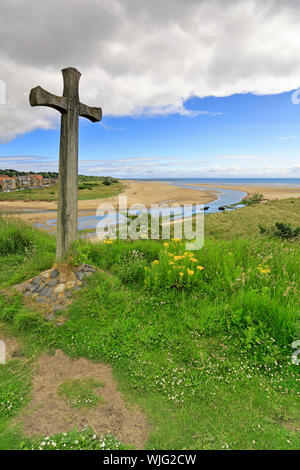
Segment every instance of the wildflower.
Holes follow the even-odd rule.
[[[104,240],[104,243],[107,244],[112,244],[112,241],[110,240]]]
[[[187,271],[189,276],[190,274],[190,276],[194,275],[194,271],[189,269],[188,267]]]
[[[257,269],[261,272],[259,273],[266,274],[267,274],[271,272],[271,271],[268,267],[258,266]]]
[[[179,276],[181,276],[181,277],[185,275],[181,272],[179,272]]]
[[[173,238],[172,241],[176,242],[180,242],[182,240],[178,238]]]
[[[165,247],[169,247],[169,243],[166,242],[162,245]]]
[[[153,262],[150,264],[155,265],[159,264],[159,260],[153,260],[155,261],[151,261]]]
[[[198,269],[196,270],[204,270],[204,267],[200,265],[199,264],[196,268]]]

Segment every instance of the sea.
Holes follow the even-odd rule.
[[[300,187],[300,178],[157,178],[153,179],[147,178],[136,178],[137,181],[149,181],[172,182],[187,182],[187,184],[193,183],[197,183],[223,185],[251,185],[249,184],[260,186],[268,185],[275,186],[282,186],[284,187],[289,186]]]

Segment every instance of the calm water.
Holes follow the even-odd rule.
[[[163,179],[156,179],[151,181],[156,181],[165,182],[163,181],[178,183],[182,182],[188,184],[196,183],[197,184],[206,183],[204,184],[225,185],[248,185],[250,184],[260,186],[270,185],[287,187],[289,186],[300,187],[300,178],[187,178],[189,179],[181,178],[171,178],[167,179],[165,178]],[[147,179],[141,179],[138,181],[147,181]]]

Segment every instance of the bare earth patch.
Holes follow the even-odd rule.
[[[99,436],[109,433],[114,434],[122,443],[134,445],[138,449],[143,449],[149,431],[145,416],[138,407],[127,407],[120,393],[117,389],[117,385],[112,376],[111,367],[105,364],[92,362],[83,358],[72,360],[57,349],[54,356],[43,354],[38,361],[38,371],[33,380],[32,400],[28,407],[22,415],[20,420],[23,424],[24,434],[48,436],[71,430],[76,426],[78,430],[90,425]],[[83,379],[92,377],[105,385],[99,389],[99,394],[104,398],[105,402],[92,409],[76,409],[67,405],[57,392],[59,385],[69,379]]]

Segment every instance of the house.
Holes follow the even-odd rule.
[[[16,178],[14,177],[9,177],[5,175],[4,175],[0,177],[0,191],[11,191],[16,189]]]
[[[43,186],[43,177],[42,175],[30,174],[29,177],[30,177],[30,181],[31,187],[39,187]]]
[[[18,176],[16,177],[17,183],[17,187],[20,188],[30,188],[31,186],[31,180],[30,175],[27,175],[23,176]]]
[[[10,191],[18,189],[30,188],[37,187],[42,187],[44,184],[44,179],[42,175],[36,174],[30,174],[26,175],[11,177],[4,175],[0,176],[0,191]]]

